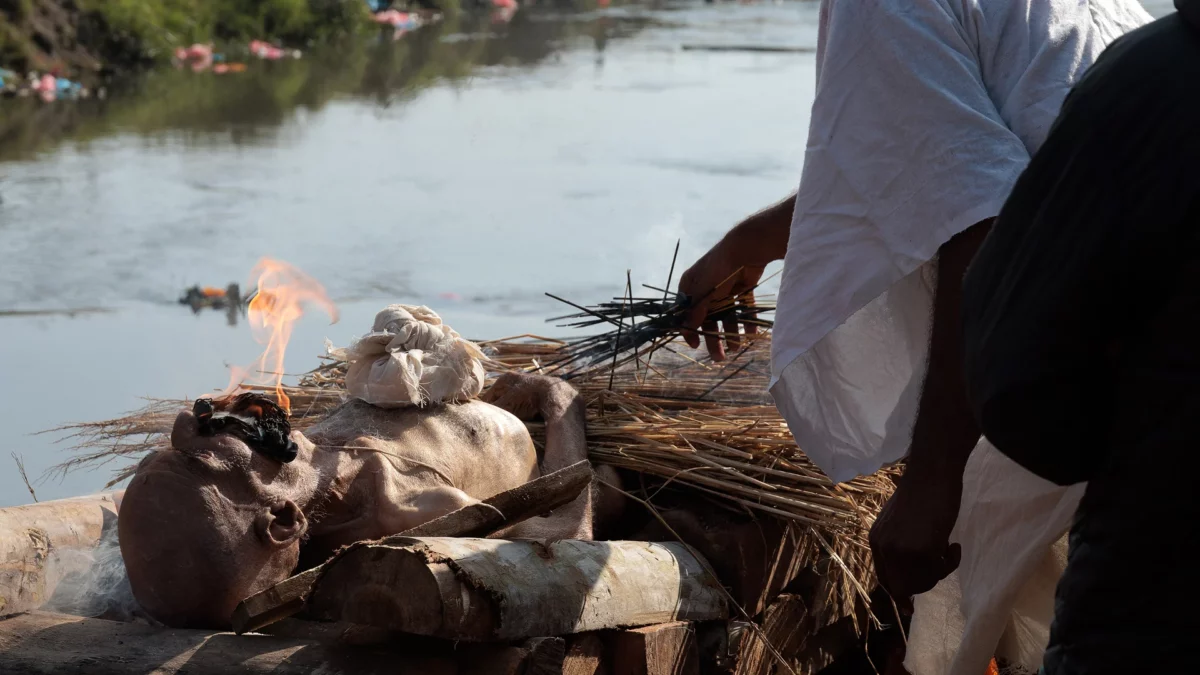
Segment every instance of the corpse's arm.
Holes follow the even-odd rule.
[[[485,394],[483,399],[525,420],[541,417],[546,425],[546,445],[540,465],[543,475],[587,459],[585,412],[583,400],[576,390],[564,381],[550,377],[522,374],[505,374]],[[557,509],[549,516],[530,519],[498,533],[498,537],[538,539],[591,539],[593,530],[593,489],[585,489],[575,500]]]

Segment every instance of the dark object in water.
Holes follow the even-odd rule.
[[[238,322],[238,316],[246,309],[250,298],[242,297],[238,283],[232,283],[224,290],[213,287],[194,286],[186,291],[179,299],[180,304],[190,306],[194,314],[198,314],[205,309],[225,309],[228,325],[236,326]]]
[[[196,400],[193,410],[199,424],[199,435],[204,436],[213,436],[223,432],[241,438],[253,451],[287,464],[296,458],[298,451],[296,443],[290,439],[290,424],[288,414],[273,401],[262,395],[254,393],[244,393],[231,398],[214,399],[202,398]]]

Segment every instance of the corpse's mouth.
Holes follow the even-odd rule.
[[[279,462],[286,463],[293,461],[298,454],[298,447],[290,437],[290,423],[288,413],[270,399],[258,393],[244,393],[231,397],[197,399],[193,407],[193,412],[198,422],[200,436],[213,436],[224,433],[237,437],[247,444],[253,451]]]

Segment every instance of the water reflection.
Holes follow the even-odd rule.
[[[648,14],[634,10],[609,14],[591,12],[596,0],[536,4],[514,12],[476,12],[460,14],[407,33],[384,27],[374,39],[357,39],[311,51],[301,59],[251,63],[245,72],[217,75],[211,72],[195,73],[186,69],[157,71],[110,92],[107,99],[68,105],[44,105],[30,99],[0,101],[0,161],[25,158],[65,137],[83,142],[116,132],[134,132],[147,135],[169,130],[184,132],[183,141],[191,146],[214,142],[212,132],[228,132],[219,142],[253,144],[273,141],[279,127],[301,109],[316,111],[335,98],[347,96],[370,100],[384,108],[402,105],[436,82],[457,82],[491,66],[530,67],[549,59],[574,40],[588,40],[594,44],[600,64],[607,40],[630,36],[655,21]]]

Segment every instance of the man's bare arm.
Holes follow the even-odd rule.
[[[869,536],[881,582],[900,604],[907,605],[909,597],[929,590],[958,566],[960,551],[948,541],[961,503],[963,472],[968,458],[981,434],[967,399],[961,314],[962,282],[968,267],[991,227],[991,219],[977,224],[951,239],[938,250],[937,279],[928,363],[906,469],[893,496],[879,516]]]

